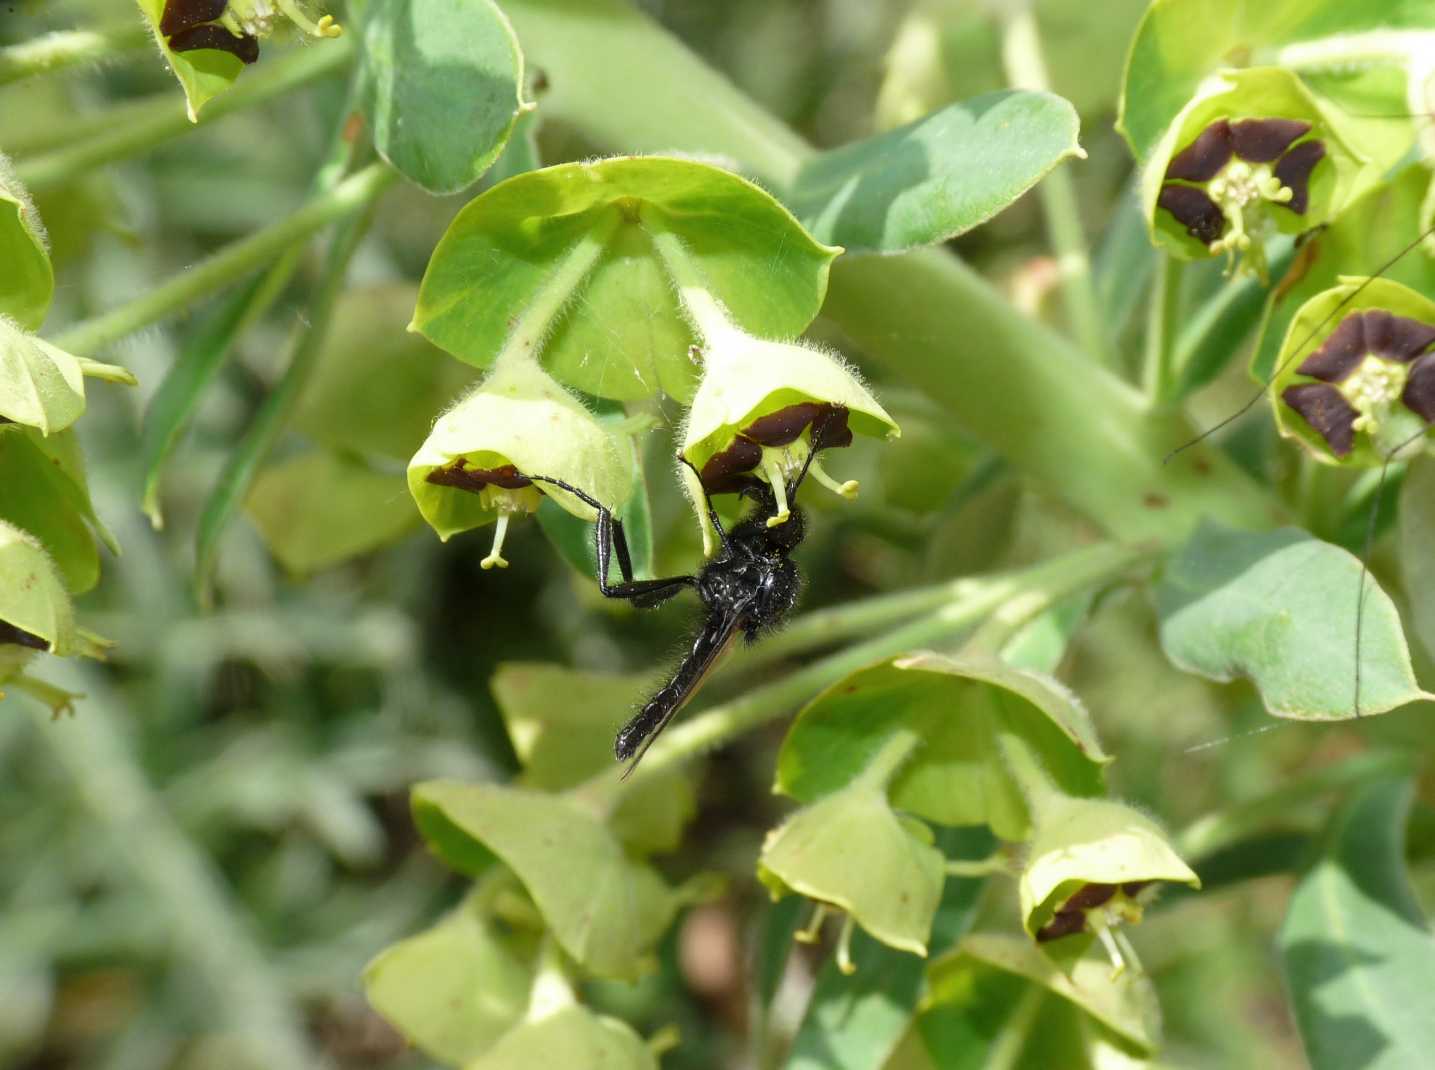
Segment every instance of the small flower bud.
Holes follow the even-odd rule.
[[[733,328],[711,336],[703,356],[705,369],[684,430],[682,455],[699,475],[684,474],[695,502],[701,502],[701,489],[710,494],[735,493],[747,485],[763,482],[770,484],[780,510],[770,523],[782,523],[789,514],[786,483],[798,473],[813,452],[850,445],[854,432],[880,437],[896,438],[901,430],[856,376],[838,357],[806,344],[761,340]],[[846,498],[857,496],[857,481],[839,482],[828,475],[815,456],[807,468],[809,478]],[[705,509],[698,512],[706,524]]]
[[[505,364],[437,420],[431,433],[408,465],[408,485],[423,517],[446,542],[452,535],[488,523],[497,523],[494,547],[482,563],[484,568],[507,567],[501,552],[510,517],[534,512],[545,494],[570,513],[586,520],[596,519],[596,511],[571,494],[550,485],[535,485],[526,476],[539,475],[560,479],[580,489],[616,511],[626,501],[633,479],[629,454],[583,405],[531,361]]]

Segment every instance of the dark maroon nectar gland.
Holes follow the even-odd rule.
[[[1369,434],[1374,442],[1393,415],[1402,407],[1427,423],[1435,422],[1435,352],[1435,324],[1378,310],[1349,312],[1330,336],[1298,366],[1297,373],[1317,381],[1288,386],[1281,394],[1282,400],[1308,423],[1325,441],[1338,458],[1349,456],[1360,433]]]
[[[160,31],[166,36],[169,49],[176,53],[206,49],[228,52],[246,64],[252,64],[259,59],[259,41],[272,33],[280,21],[288,20],[307,35],[330,38],[340,36],[342,29],[329,14],[313,20],[292,0],[167,0],[160,19]]]
[[[1236,253],[1248,253],[1255,259],[1258,272],[1265,268],[1259,248],[1276,229],[1270,211],[1277,209],[1304,216],[1308,208],[1311,173],[1326,153],[1322,141],[1307,137],[1312,127],[1308,121],[1280,118],[1216,120],[1170,161],[1157,201],[1158,207],[1170,213],[1192,237],[1206,245],[1212,254],[1226,253],[1233,263]]]

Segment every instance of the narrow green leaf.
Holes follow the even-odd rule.
[[[1334,819],[1326,854],[1294,891],[1279,937],[1284,973],[1307,1054],[1314,1070],[1389,1070],[1426,1065],[1435,1046],[1435,939],[1410,890],[1404,864],[1404,828],[1412,795],[1411,780],[1403,778],[1370,785],[1353,796]]]
[[[1410,464],[1401,493],[1399,540],[1403,584],[1409,603],[1413,630],[1429,656],[1435,657],[1435,555],[1431,552],[1435,544],[1435,458],[1427,454],[1418,458]]]
[[[1003,839],[1024,840],[1029,830],[1029,806],[1001,751],[1002,740],[1010,735],[1025,742],[1064,790],[1078,796],[1102,792],[1102,764],[1109,760],[1102,752],[1089,717],[1074,696],[1053,681],[990,661],[921,655],[888,660],[849,676],[818,696],[796,718],[779,755],[776,789],[807,802],[837,791],[859,775],[894,732],[913,731],[922,743],[891,781],[889,794],[894,806],[939,823],[954,825],[989,824]]]
[[[615,675],[580,672],[558,665],[506,661],[493,674],[491,686],[515,752],[524,767],[523,784],[554,793],[571,787],[614,766],[613,741],[617,730],[658,685],[658,673]],[[637,781],[622,797],[607,823],[617,837],[631,848],[641,852],[668,852],[679,847],[683,830],[696,812],[696,796],[691,778],[681,769]],[[574,695],[583,695],[582,703],[573,702]]]
[[[817,240],[845,247],[850,252],[893,253],[944,241],[986,222],[1025,193],[1065,158],[1085,156],[1078,143],[1079,119],[1069,102],[1048,92],[1000,91],[951,105],[905,126],[813,157],[805,163],[784,199]]]
[[[487,1051],[510,1029],[519,1023],[527,1007],[534,970],[483,914],[477,900],[472,896],[432,928],[388,947],[365,967],[363,981],[368,1002],[408,1039],[434,1058],[453,1065],[463,1064]]]
[[[655,214],[664,229],[679,237],[714,294],[744,329],[765,338],[792,338],[806,328],[822,305],[829,263],[838,252],[815,242],[781,204],[755,185],[721,168],[691,161],[656,157],[618,157],[590,163],[567,163],[519,175],[479,195],[458,214],[434,252],[424,277],[413,326],[441,347],[476,367],[489,367],[510,332],[512,316],[532,302],[577,243],[596,230],[615,227],[600,260],[585,277],[580,300],[570,301],[540,355],[544,365],[559,381],[594,396],[626,400],[649,398],[661,390],[683,402],[692,399],[700,368],[688,351],[695,340],[643,223],[644,214]]]
[[[397,541],[418,526],[420,519],[400,474],[382,472],[353,457],[317,449],[295,455],[258,473],[244,508],[273,554],[291,574],[304,577]]]
[[[526,105],[522,102],[523,56],[508,20],[493,0],[374,0],[364,28],[364,71],[360,104],[379,154],[403,175],[434,195],[456,193],[474,183],[501,153]]]
[[[1161,643],[1167,655],[1178,667],[1221,682],[1249,676],[1258,687],[1267,710],[1278,717],[1314,720],[1340,720],[1357,716],[1355,692],[1356,605],[1363,570],[1355,556],[1291,527],[1257,534],[1231,530],[1205,523],[1171,562],[1157,590]],[[1417,686],[1396,608],[1372,577],[1365,576],[1359,714],[1381,713],[1429,696]]]
[[[522,881],[562,948],[586,969],[600,976],[633,981],[642,973],[657,940],[667,928],[679,901],[653,869],[629,857],[611,830],[569,800],[528,790],[431,780],[414,787],[412,797],[416,823],[447,862],[451,837],[436,839],[429,833],[436,827],[458,831],[495,853]],[[464,852],[456,860],[466,868],[472,856]]]
[[[43,323],[53,295],[54,281],[46,234],[41,220],[26,192],[15,175],[8,158],[0,152],[0,262],[5,268],[0,274],[0,317],[9,317],[25,330],[37,330]]]

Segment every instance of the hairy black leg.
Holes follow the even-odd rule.
[[[703,483],[699,472],[685,456],[679,453],[678,460],[692,471],[697,480],[699,489],[703,496],[705,506],[710,522],[715,530],[725,550],[729,547],[728,535],[717,513],[711,497]]]
[[[603,504],[582,490],[556,478],[518,473],[533,482],[546,483],[571,493],[596,511],[598,515],[594,536],[598,570],[598,587],[605,597],[632,600],[642,608],[650,608],[675,595],[685,588],[697,586],[697,577],[690,575],[636,581],[632,579],[631,555],[622,525]],[[615,585],[609,581],[611,559],[615,552],[624,581]]]

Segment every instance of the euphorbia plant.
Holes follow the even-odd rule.
[[[764,1067],[1109,1066],[1184,1057],[1275,1065],[1291,1042],[1250,1024],[1208,947],[1220,943],[1266,1003],[1279,995],[1259,966],[1287,885],[1263,885],[1258,911],[1229,907],[1255,877],[1302,872],[1278,935],[1290,1005],[1312,1065],[1341,1066],[1350,1018],[1371,1022],[1395,1061],[1425,1056],[1435,953],[1402,869],[1404,813],[1418,792],[1435,625],[1428,607],[1435,371],[1435,262],[1417,239],[1435,223],[1423,100],[1435,14],[1430,4],[1157,2],[1129,28],[1093,9],[1061,35],[1049,4],[1014,4],[984,15],[926,2],[903,14],[880,93],[890,129],[831,125],[861,83],[838,79],[786,113],[832,147],[819,151],[703,60],[625,0],[138,1],[126,27],[0,47],[0,83],[80,60],[135,57],[140,27],[180,81],[153,101],[75,128],[73,143],[0,125],[22,147],[0,181],[0,682],[62,707],[42,655],[102,654],[71,603],[99,580],[99,523],[74,425],[92,399],[84,377],[130,382],[106,350],[208,297],[146,409],[142,450],[145,512],[197,533],[195,584],[222,624],[189,621],[180,596],[160,603],[176,634],[148,640],[109,604],[125,674],[86,677],[107,700],[77,705],[102,728],[117,689],[159,662],[155,725],[229,723],[223,701],[178,717],[185,663],[220,635],[250,635],[261,679],[284,682],[297,650],[378,651],[384,679],[295,688],[326,715],[248,748],[226,736],[165,794],[203,804],[177,826],[138,819],[146,776],[170,775],[158,746],[117,781],[91,775],[98,745],[63,756],[85,786],[118,784],[123,807],[89,804],[92,820],[166,844],[126,860],[146,897],[170,903],[186,968],[233,996],[208,1011],[263,1066],[314,1066],[309,1034],[189,853],[223,816],[246,814],[244,857],[262,835],[285,843],[234,885],[285,942],[349,933],[344,979],[361,951],[372,1008],[430,1059],[465,1067],[711,1065],[720,1028]],[[102,313],[73,255],[51,254],[28,186],[60,221],[92,171],[269,99],[285,112],[283,135],[308,148],[305,84],[326,81],[315,112],[331,129],[296,209],[241,215],[242,184],[165,181],[155,187],[210,227],[241,216],[257,229],[205,258],[179,244],[184,270]],[[612,731],[660,686],[676,616],[595,611],[591,524],[620,525],[637,583],[676,575],[683,601],[755,501],[809,581],[805,613],[737,653],[627,777],[610,761]],[[454,746],[408,747],[413,722],[452,709],[491,728],[487,777]],[[246,510],[283,567],[305,575],[421,535],[314,588],[280,587],[233,529]],[[693,1014],[701,972],[689,955],[714,917],[734,968],[721,1014]],[[81,917],[99,893],[89,857],[19,887],[18,899],[72,884]],[[405,819],[373,820],[412,781],[410,824],[434,859],[399,867]],[[332,582],[428,623],[368,628]],[[198,451],[240,436],[224,465],[174,466],[192,423]],[[1098,92],[1102,50],[1129,42],[1122,83]],[[1034,189],[1045,236],[1014,213],[964,241]],[[1113,92],[1129,157],[1098,130]],[[399,745],[331,728],[345,717],[404,737]],[[1249,398],[1239,432],[1197,437]],[[236,169],[272,166],[251,131]],[[148,593],[153,575],[122,562],[130,597]],[[332,918],[293,920],[305,898],[334,904]],[[384,908],[351,872],[384,871]],[[746,58],[767,36],[736,17]],[[295,737],[337,756],[293,761]],[[126,449],[91,452],[108,480]],[[146,332],[135,366],[162,369]],[[1423,881],[1431,860],[1417,836],[1409,852]]]

